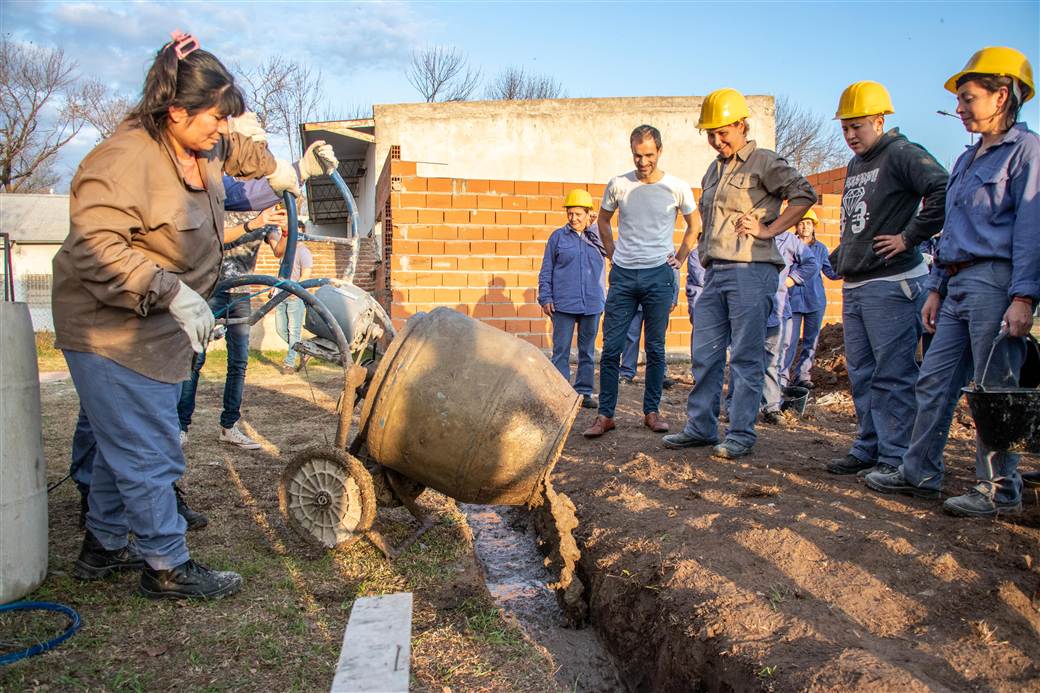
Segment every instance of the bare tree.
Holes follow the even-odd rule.
[[[486,92],[486,98],[493,100],[522,100],[559,98],[565,96],[562,85],[553,78],[547,75],[528,74],[522,67],[510,66],[503,71],[489,83]]]
[[[32,45],[13,42],[4,36],[0,41],[0,187],[6,192],[29,192],[48,189],[56,183],[59,177],[53,170],[56,155],[62,147],[75,137],[85,123],[79,111],[82,95],[77,89],[76,62],[66,57],[62,49],[47,49]]]
[[[90,80],[83,84],[81,90],[81,102],[76,104],[81,118],[99,132],[99,141],[111,136],[117,127],[125,118],[136,102],[130,97],[115,92],[103,83],[97,80]]]
[[[302,154],[302,143],[299,130],[300,124],[317,118],[323,110],[324,96],[321,71],[275,54],[253,69],[237,68],[249,90],[251,108],[255,111],[262,126],[271,134],[284,136],[288,141],[290,152]]]
[[[469,99],[479,84],[481,71],[469,68],[467,58],[456,47],[430,46],[412,52],[406,75],[408,80],[427,102],[463,101]]]
[[[776,151],[799,171],[806,175],[839,167],[846,163],[849,157],[849,153],[840,133],[833,123],[823,116],[795,103],[788,96],[780,96],[776,101],[775,114]]]

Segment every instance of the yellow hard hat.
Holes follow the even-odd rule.
[[[814,222],[815,226],[819,226],[819,220],[817,215],[814,210],[810,208],[803,216],[802,220],[808,219]]]
[[[878,82],[870,81],[858,81],[848,86],[841,94],[835,119],[847,119],[873,115],[893,114],[894,110],[890,96],[885,87]]]
[[[1035,93],[1035,89],[1031,65],[1025,55],[1013,48],[997,46],[983,48],[975,53],[968,61],[962,70],[948,79],[945,84],[945,88],[952,93],[957,93],[957,81],[964,75],[973,73],[997,75],[1011,77],[1019,81],[1022,86],[1022,103],[1028,101]]]
[[[730,88],[723,88],[710,93],[703,101],[697,128],[701,130],[711,130],[735,123],[749,116],[750,112],[744,96],[737,90]]]
[[[584,207],[590,209],[594,207],[592,195],[587,191],[582,189],[573,189],[566,196],[564,203],[564,208],[577,207]]]

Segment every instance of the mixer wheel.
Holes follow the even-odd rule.
[[[361,538],[371,527],[375,517],[377,505],[372,476],[359,460],[342,450],[326,446],[317,446],[302,451],[293,457],[283,472],[279,486],[279,505],[282,515],[293,530],[309,541],[325,548],[345,548]]]

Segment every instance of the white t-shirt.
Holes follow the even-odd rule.
[[[621,210],[618,225],[618,235],[612,260],[614,264],[627,269],[645,269],[661,266],[675,251],[673,236],[676,217],[692,213],[696,207],[690,185],[676,177],[665,173],[660,181],[651,184],[639,182],[634,171],[613,178],[608,182],[600,208],[608,211]]]

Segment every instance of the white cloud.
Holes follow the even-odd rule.
[[[373,82],[370,75],[397,75],[404,83],[404,68],[411,50],[424,42],[432,27],[440,26],[419,14],[413,5],[403,2],[176,2],[63,2],[4,0],[0,6],[0,31],[6,36],[45,47],[59,47],[78,64],[81,75],[100,80],[127,95],[138,95],[146,72],[159,48],[169,39],[169,32],[177,29],[195,34],[201,45],[230,66],[238,65],[247,68],[276,53],[323,71],[326,95],[331,104],[369,104],[380,97],[350,89],[355,84]],[[82,134],[60,154],[61,167],[71,172],[93,143],[93,132]]]

